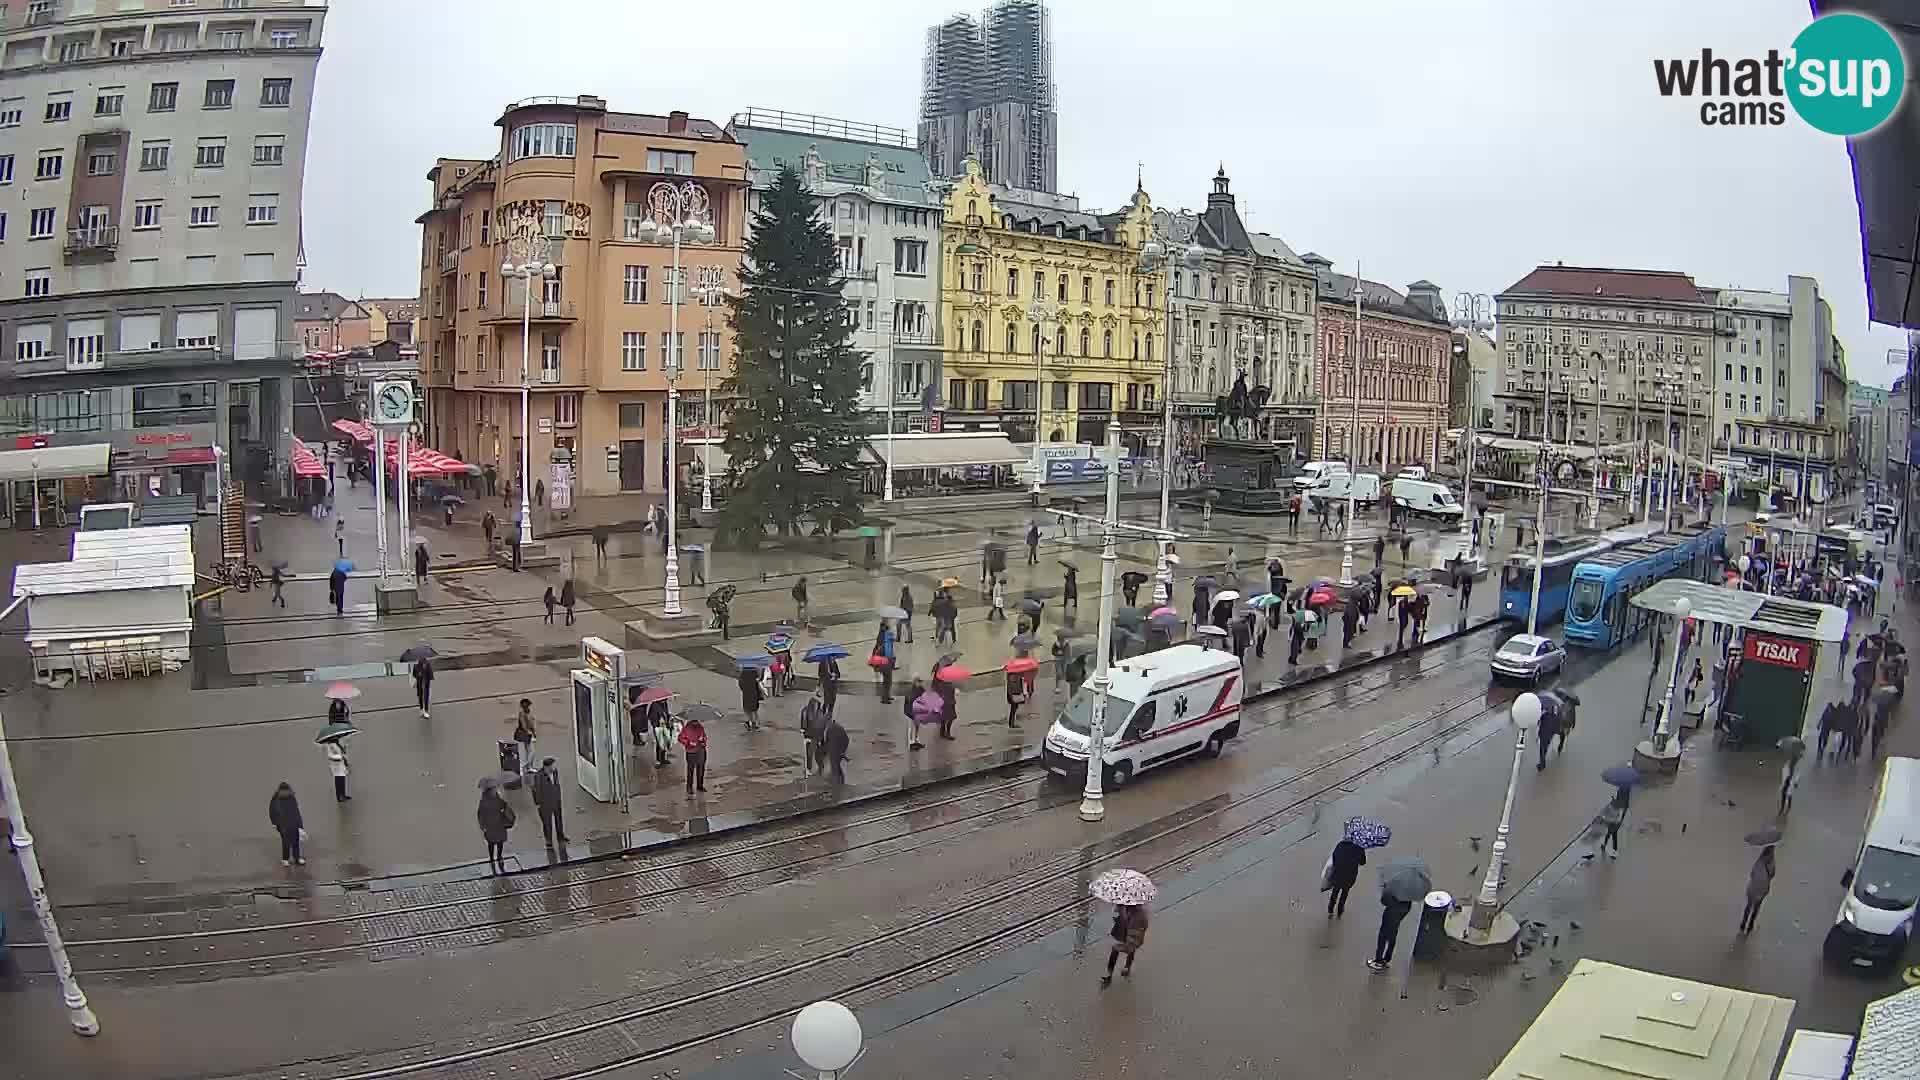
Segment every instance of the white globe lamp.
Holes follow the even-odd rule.
[[[796,1053],[809,1068],[817,1071],[823,1080],[832,1080],[849,1067],[861,1053],[863,1038],[861,1026],[851,1010],[836,1001],[818,1001],[806,1006],[796,1015],[791,1028],[791,1039]]]
[[[1530,732],[1536,728],[1541,717],[1543,709],[1542,703],[1538,695],[1532,692],[1526,692],[1517,697],[1511,709],[1513,721],[1520,730]]]

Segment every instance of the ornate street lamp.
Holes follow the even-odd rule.
[[[519,540],[523,546],[532,543],[530,490],[533,482],[530,451],[532,434],[529,416],[530,386],[530,329],[531,299],[537,282],[556,273],[558,268],[551,260],[551,245],[547,238],[536,231],[531,231],[509,242],[509,258],[499,267],[503,279],[518,278],[523,284],[522,361],[520,396],[521,462]]]

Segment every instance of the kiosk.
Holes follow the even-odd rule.
[[[573,716],[576,741],[576,777],[580,786],[601,803],[619,802],[624,813],[627,803],[625,726],[622,697],[626,676],[624,650],[598,637],[582,638],[582,668],[571,671]]]

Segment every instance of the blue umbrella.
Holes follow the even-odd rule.
[[[802,659],[807,662],[818,663],[848,657],[852,654],[845,648],[837,644],[828,643],[813,646],[807,650]]]
[[[1620,764],[1609,767],[1602,772],[1602,778],[1604,782],[1615,787],[1624,788],[1632,787],[1640,782],[1642,776],[1632,765]]]
[[[343,558],[336,560],[332,568],[336,571],[347,573],[354,571],[355,565],[352,561]]]
[[[782,623],[774,626],[771,631],[772,635],[790,637],[797,632],[797,628],[791,625]]]
[[[756,653],[743,655],[735,657],[736,666],[742,670],[758,670],[770,666],[774,659],[766,653]]]
[[[1363,848],[1376,848],[1384,846],[1391,840],[1391,828],[1382,822],[1362,816],[1355,816],[1345,822],[1343,828],[1344,838]]]

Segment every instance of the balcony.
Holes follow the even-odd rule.
[[[91,227],[68,229],[64,247],[65,254],[70,260],[94,257],[111,259],[118,250],[118,228],[111,225],[96,225]]]
[[[458,261],[457,251],[451,250],[441,251],[439,258],[439,271],[443,274],[452,273],[457,269]]]
[[[528,311],[523,300],[504,297],[494,303],[479,309],[481,321],[486,324],[518,324],[524,317],[533,322],[572,322],[578,320],[576,302],[564,300],[535,301]]]
[[[895,345],[940,348],[943,339],[940,326],[928,325],[920,328],[896,328],[892,334],[892,340]]]
[[[841,266],[839,272],[843,281],[876,281],[878,276],[877,266],[855,267]]]

